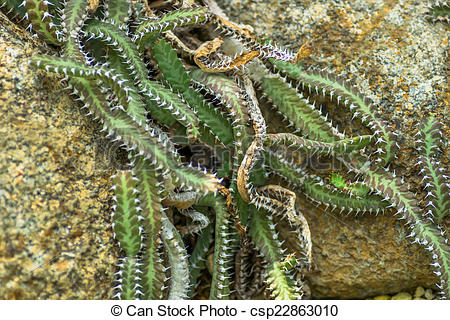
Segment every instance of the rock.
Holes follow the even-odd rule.
[[[392,166],[397,175],[406,175],[405,181],[412,186],[412,191],[424,196],[418,171],[415,165],[418,153],[414,146],[414,135],[417,129],[417,124],[426,113],[433,112],[443,120],[446,113],[446,87],[448,82],[446,77],[448,32],[444,24],[430,24],[424,16],[426,2],[414,0],[393,3],[355,0],[333,1],[293,1],[289,0],[271,1],[262,0],[248,1],[222,0],[217,2],[233,22],[253,26],[256,33],[261,36],[268,36],[295,51],[306,41],[310,41],[317,51],[304,61],[305,65],[326,68],[354,82],[366,96],[372,99],[382,114],[383,120],[392,125],[400,137],[401,151]],[[379,216],[370,215],[356,216],[328,212],[314,207],[299,194],[299,204],[310,225],[313,245],[313,271],[305,276],[311,288],[313,298],[339,298],[343,299],[364,298],[412,290],[418,286],[433,287],[439,282],[429,264],[431,260],[430,255],[419,245],[410,243],[405,237],[409,232],[391,211]],[[363,126],[357,121],[352,121],[350,113],[342,108],[337,108],[330,102],[324,106],[338,125],[352,135],[358,134]],[[446,125],[443,131],[449,133],[448,121],[443,121]]]
[[[391,300],[391,296],[387,295],[379,295],[381,296],[377,296],[372,299],[374,300]]]
[[[391,300],[412,300],[412,298],[411,294],[410,294],[406,292],[401,292],[397,294],[393,296],[392,296]]]
[[[109,299],[118,256],[110,225],[108,198],[112,165],[107,161],[97,161],[107,152],[102,147],[104,141],[59,83],[60,78],[31,68],[27,59],[35,53],[48,51],[12,24],[0,12],[0,184],[0,299]],[[253,25],[259,34],[266,34],[297,46],[309,38],[320,51],[306,61],[311,64],[330,67],[356,81],[366,95],[370,96],[385,113],[386,121],[396,126],[406,147],[395,164],[398,174],[409,172],[417,154],[412,144],[415,119],[426,111],[443,114],[445,82],[445,44],[448,39],[441,25],[428,25],[421,17],[422,2],[410,0],[390,8],[382,2],[375,3],[355,0],[338,2],[320,1],[256,1],[238,1],[252,21],[240,21]],[[390,215],[354,217],[325,212],[300,197],[299,202],[312,230],[314,270],[305,276],[315,298],[362,298],[412,289],[419,285],[430,287],[437,282],[429,265],[429,257],[423,248],[404,239],[407,233],[402,224]],[[337,117],[337,124],[355,134],[360,132],[358,126],[351,123],[347,112]],[[410,174],[408,182],[421,183],[416,174]],[[228,12],[239,13],[241,9],[228,7]],[[276,21],[280,17],[287,17],[287,21]],[[286,32],[286,25],[294,29]]]
[[[425,292],[425,289],[422,287],[420,286],[416,288],[414,295],[415,298],[418,298],[423,296]]]
[[[111,169],[107,168],[107,162],[99,161],[101,137],[96,134],[91,122],[79,112],[79,107],[63,88],[58,77],[35,69],[29,65],[29,58],[34,54],[50,52],[13,24],[0,11],[0,231],[0,299],[106,299],[111,297],[111,289],[117,261],[117,254],[110,221],[108,205]]]
[[[424,299],[431,300],[435,298],[435,296],[432,290],[431,289],[426,289],[425,292],[424,296],[426,298]]]
[[[314,298],[365,298],[382,294],[393,294],[415,287],[419,284],[430,287],[437,282],[429,266],[429,258],[425,250],[416,244],[412,245],[405,237],[406,233],[402,223],[387,214],[375,216],[371,215],[355,216],[342,215],[325,212],[313,206],[306,199],[300,198],[300,204],[309,224],[312,237],[314,270],[306,276]]]

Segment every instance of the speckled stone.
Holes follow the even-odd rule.
[[[28,66],[27,57],[44,50],[0,14],[0,229],[0,298],[21,299],[90,299],[111,297],[110,291],[117,255],[113,240],[108,213],[109,166],[103,163],[104,142],[68,96],[59,85],[59,78],[35,70]],[[420,17],[425,7],[420,1],[339,1],[253,1],[219,0],[236,21],[252,25],[259,34],[266,34],[295,49],[308,38],[317,46],[317,52],[307,59],[306,63],[330,68],[357,82],[365,94],[372,98],[385,113],[385,120],[394,125],[402,135],[403,151],[396,163],[399,174],[409,172],[408,181],[414,185],[420,182],[415,171],[410,170],[416,155],[411,138],[416,130],[414,125],[424,112],[432,110],[442,117],[450,99],[446,92],[445,51],[448,46],[448,35],[443,24],[431,25]],[[376,217],[367,216],[355,218],[322,212],[300,198],[301,205],[310,224],[313,237],[314,270],[306,276],[315,298],[362,298],[401,291],[419,285],[431,288],[436,281],[430,269],[428,256],[419,246],[410,244],[404,237],[406,232],[401,223],[388,215]],[[359,129],[344,118],[338,118],[339,127],[357,133]]]
[[[391,167],[409,183],[413,192],[418,192],[419,199],[425,195],[420,188],[421,178],[415,165],[418,153],[414,145],[414,135],[417,131],[417,125],[427,113],[434,112],[444,124],[444,133],[448,141],[449,133],[449,110],[450,94],[448,90],[449,27],[441,23],[432,24],[424,18],[426,1],[413,0],[346,0],[340,1],[318,0],[219,0],[218,4],[232,20],[238,23],[252,26],[257,34],[266,35],[294,51],[307,41],[311,41],[316,51],[303,62],[307,66],[318,66],[352,80],[366,96],[372,99],[380,112],[382,119],[392,126],[398,134],[401,151]],[[438,281],[431,271],[429,254],[419,246],[404,238],[408,232],[400,221],[387,212],[380,216],[365,215],[356,217],[325,212],[312,206],[300,195],[300,205],[310,225],[313,244],[313,271],[305,276],[311,288],[313,298],[362,298],[413,290],[419,285],[431,288]],[[338,127],[351,135],[358,134],[362,127],[358,121],[351,121],[351,113],[327,103],[324,107],[330,112]],[[441,156],[441,163],[448,168],[449,153],[447,148]],[[448,230],[449,218],[445,222]]]
[[[435,296],[432,290],[431,289],[426,289],[425,292],[424,296],[426,298],[424,299],[431,300],[435,298]]]
[[[387,295],[379,295],[381,296],[374,297],[373,300],[391,300],[391,296]]]
[[[394,294],[404,290],[414,289],[418,284],[432,288],[437,281],[429,265],[430,259],[427,252],[417,244],[412,244],[405,237],[407,233],[402,222],[398,221],[387,213],[378,216],[368,215],[355,217],[354,215],[342,215],[326,212],[311,205],[307,200],[300,197],[299,202],[310,227],[313,245],[313,271],[306,275],[306,279],[311,288],[313,298],[322,298],[357,299],[386,294]]]
[[[419,298],[423,296],[425,292],[425,289],[422,287],[420,286],[416,288],[414,295],[415,298]]]
[[[31,55],[49,52],[12,23],[0,12],[0,231],[0,299],[103,299],[111,297],[111,289],[117,256],[109,216],[109,177],[111,173],[103,161],[99,161],[101,137],[95,133],[93,125],[80,111],[78,106],[63,88],[57,76],[35,70],[29,63]]]
[[[393,296],[392,296],[391,300],[412,300],[412,298],[411,294],[410,294],[406,292],[401,292],[397,294]]]

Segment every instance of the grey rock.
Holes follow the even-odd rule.
[[[419,192],[419,198],[424,196],[415,164],[417,159],[413,136],[421,119],[429,112],[433,112],[445,123],[444,132],[448,131],[448,122],[445,117],[447,105],[445,98],[448,39],[448,28],[441,23],[431,24],[424,17],[426,2],[411,0],[393,3],[389,2],[355,0],[333,1],[318,0],[312,1],[294,0],[269,1],[263,0],[242,1],[234,0],[217,1],[233,22],[253,26],[256,34],[268,36],[295,52],[306,40],[311,42],[316,51],[302,62],[307,66],[317,66],[352,80],[363,94],[372,99],[380,112],[382,119],[392,126],[400,137],[401,151],[391,167],[411,185],[412,192]],[[299,192],[299,201],[310,226],[313,245],[313,271],[305,276],[311,288],[313,298],[362,298],[413,290],[419,285],[431,288],[439,281],[432,273],[430,255],[421,247],[404,238],[409,233],[402,223],[390,212],[377,216],[357,216],[326,212],[311,206]],[[360,123],[351,120],[351,113],[328,103],[322,106],[333,116],[334,123],[351,135],[359,134],[361,127]],[[448,164],[448,159],[442,162]]]
[[[36,70],[29,63],[30,57],[35,54],[50,53],[50,49],[44,47],[11,22],[0,12],[0,240],[0,299],[103,299],[111,297],[111,290],[117,255],[109,218],[109,177],[111,173],[106,161],[99,161],[99,136],[94,133],[99,130],[80,112],[79,107],[63,88],[60,77]]]

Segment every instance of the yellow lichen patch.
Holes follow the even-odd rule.
[[[97,9],[99,5],[100,0],[88,0],[89,2],[89,10],[93,12],[95,12]]]
[[[49,200],[49,210],[54,212],[55,210],[59,209],[60,205],[60,202],[57,200]]]
[[[357,38],[358,42],[364,40],[362,39],[366,37],[370,35],[374,29],[378,28],[381,23],[383,22],[383,18],[387,15],[388,15],[391,10],[395,6],[396,0],[390,0],[386,1],[383,7],[376,14],[371,16],[370,19],[365,20],[361,27],[362,32],[361,33]]]
[[[62,261],[58,261],[52,264],[51,267],[52,270],[55,271],[61,272],[67,270],[69,266],[69,261],[65,260],[60,260]]]

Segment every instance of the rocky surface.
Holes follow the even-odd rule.
[[[439,298],[439,295],[438,295],[430,289],[424,289],[424,288],[420,286],[415,289],[413,295],[408,292],[400,292],[396,294],[391,296],[389,295],[383,295],[372,298],[374,300],[435,300]]]
[[[432,289],[437,281],[429,266],[430,258],[423,248],[416,244],[411,244],[409,240],[405,238],[408,232],[402,223],[388,213],[376,216],[367,215],[359,216],[331,213],[316,208],[302,201],[304,213],[308,221],[311,231],[313,246],[313,271],[305,276],[314,298],[358,299],[383,294],[391,294],[401,291],[412,291],[418,284]]]
[[[426,2],[410,0],[406,1],[356,0],[333,1],[317,0],[251,0],[222,0],[217,2],[233,21],[253,27],[256,34],[268,36],[295,52],[306,41],[312,42],[315,52],[304,61],[305,65],[325,68],[354,82],[366,96],[370,97],[378,107],[384,120],[391,125],[400,136],[401,151],[393,166],[398,175],[404,175],[414,192],[419,192],[419,198],[425,196],[421,192],[418,168],[413,167],[417,157],[413,137],[417,129],[417,124],[425,114],[432,112],[441,118],[448,142],[449,130],[449,109],[450,95],[448,89],[448,25],[440,23],[434,24],[425,19]],[[306,276],[313,298],[363,298],[387,293],[392,294],[406,290],[412,294],[417,285],[433,288],[436,280],[429,265],[429,257],[422,248],[405,239],[407,232],[402,223],[389,213],[379,216],[349,216],[330,213],[314,208],[304,199],[299,200],[310,225],[313,243],[314,270]],[[362,127],[357,121],[351,121],[351,115],[344,110],[335,110],[333,105],[323,105],[332,114],[336,124],[350,134],[357,134]],[[441,159],[443,164],[448,166],[448,147]]]
[[[0,14],[0,230],[0,299],[98,299],[111,297],[111,287],[117,256],[109,221],[109,177],[113,167],[106,145],[91,121],[80,112],[79,108],[62,88],[58,77],[34,70],[28,64],[28,57],[45,50]],[[303,41],[311,40],[318,49],[305,63],[331,68],[356,82],[366,95],[370,96],[384,113],[386,119],[402,133],[402,152],[395,165],[400,174],[408,173],[409,182],[418,184],[417,169],[411,170],[415,154],[412,136],[415,132],[415,124],[425,112],[432,111],[443,117],[450,98],[445,91],[448,35],[443,24],[432,25],[423,19],[424,3],[417,1],[266,1],[256,0],[248,1],[224,0],[219,2],[236,21],[254,26],[257,33],[271,36],[296,50]],[[402,224],[390,215],[353,217],[325,212],[312,206],[303,198],[299,202],[310,224],[313,241],[314,270],[306,276],[313,298],[363,298],[406,291],[413,295],[417,285],[431,289],[436,280],[429,265],[429,258],[422,248],[405,239],[406,231]],[[343,116],[338,121],[339,126],[358,133],[358,128]]]
[[[92,123],[79,111],[79,107],[63,88],[57,76],[37,71],[28,64],[31,55],[47,51],[20,29],[16,27],[0,12],[0,259],[0,299],[104,299],[110,296],[117,255],[110,225],[108,204],[110,198],[108,192],[110,171],[101,159],[105,152],[98,148],[104,141],[96,134]]]

